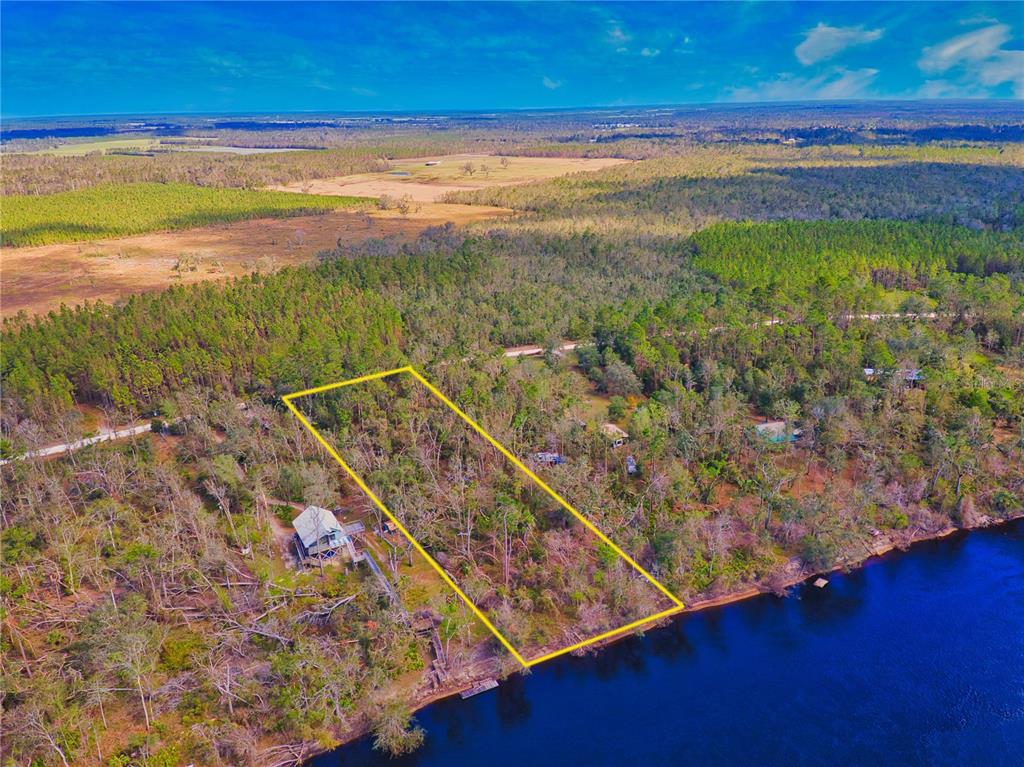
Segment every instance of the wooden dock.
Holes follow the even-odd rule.
[[[474,685],[467,689],[460,692],[460,696],[463,700],[498,687],[498,682],[493,679],[488,679]]]
[[[402,609],[407,623],[411,625],[412,619],[402,605],[401,601],[396,591],[391,583],[384,574],[373,556],[368,549],[363,549],[363,559],[377,578],[393,603]]]

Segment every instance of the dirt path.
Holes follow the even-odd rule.
[[[28,452],[15,458],[0,460],[0,466],[5,465],[14,460],[18,460],[49,457],[75,451],[85,447],[107,441],[120,440],[153,431],[151,422],[142,422],[129,427],[114,429],[107,427],[102,427],[97,435],[72,442],[53,445]]]
[[[914,321],[925,320],[933,320],[943,316],[935,312],[924,312],[922,313],[875,313],[845,314],[831,319],[836,320],[864,320],[875,322],[891,319]],[[503,352],[503,356],[513,358],[538,356],[545,353],[545,347],[537,345],[528,345],[506,348]],[[779,319],[771,319],[745,326],[714,326],[708,329],[708,333],[716,333],[748,327],[767,327],[784,324],[806,324],[802,322]],[[593,342],[567,342],[554,349],[555,353],[560,353],[574,350],[581,346],[589,345]]]

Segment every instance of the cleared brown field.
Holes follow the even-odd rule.
[[[395,236],[412,239],[428,227],[448,223],[462,224],[512,213],[505,208],[428,203],[402,217],[396,210],[365,213],[346,211],[284,219],[260,219],[179,231],[161,232],[107,240],[4,249],[2,255],[2,294],[0,298],[0,317],[9,318],[22,311],[35,316],[60,307],[62,303],[72,307],[88,300],[112,302],[134,293],[159,290],[171,285],[229,278],[256,271],[272,271],[286,265],[308,262],[317,252],[335,247],[339,239],[353,244],[372,238]]]
[[[573,158],[509,156],[504,166],[500,156],[480,154],[460,154],[393,160],[388,171],[297,182],[267,187],[272,190],[313,194],[376,197],[389,196],[397,199],[408,197],[415,203],[437,202],[449,192],[472,191],[491,187],[516,185],[554,178],[577,172],[594,171],[629,162],[618,158]],[[466,169],[467,163],[474,168],[471,174]]]
[[[334,247],[339,239],[349,243],[390,236],[414,238],[426,228],[450,222],[460,225],[512,214],[510,209],[480,205],[446,204],[438,201],[447,193],[529,183],[583,171],[594,171],[631,161],[611,158],[594,159],[508,156],[504,165],[499,155],[461,154],[393,160],[389,171],[298,182],[267,188],[298,193],[412,199],[405,215],[396,210],[339,211],[313,216],[245,221],[180,231],[160,232],[121,238],[6,249],[2,253],[3,288],[0,297],[0,317],[9,318],[24,310],[29,316],[89,301],[113,302],[134,293],[159,290],[168,286],[220,279],[309,261],[317,252]],[[466,169],[467,164],[474,166],[471,175]]]

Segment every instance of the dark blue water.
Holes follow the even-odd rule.
[[[144,133],[156,136],[175,136],[184,134],[184,128],[168,123],[134,122],[126,124],[100,124],[42,125],[37,127],[9,128],[0,129],[0,141],[6,141],[15,139],[103,137],[124,134]]]
[[[764,597],[681,618],[673,626],[613,645],[595,657],[556,659],[469,701],[445,700],[417,714],[428,736],[421,752],[397,761],[374,753],[366,740],[313,760],[316,767],[384,765],[523,767],[527,765],[909,765],[1024,765],[1024,520],[1010,525],[918,545],[909,552],[874,561],[858,572],[832,577],[828,588],[800,587],[789,598]]]

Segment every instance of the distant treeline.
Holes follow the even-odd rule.
[[[1007,228],[1024,224],[1024,178],[1017,168],[941,163],[904,163],[858,167],[844,166],[757,169],[747,174],[711,180],[679,178],[658,180],[643,186],[604,196],[600,201],[664,213],[685,209],[695,216],[720,216],[736,219],[770,220],[784,218],[809,219],[898,219],[945,218],[960,224],[978,227]]]
[[[680,159],[646,161],[539,184],[489,189],[449,196],[454,201],[490,204],[534,211],[547,219],[565,218],[642,219],[650,224],[687,222],[694,229],[723,218],[738,220],[812,219],[943,219],[974,228],[1010,229],[1024,224],[1024,176],[1011,158],[1021,159],[1018,151],[1004,156],[993,150],[916,147],[860,150],[852,147],[793,150],[749,147],[743,150],[696,150]]]
[[[804,128],[789,128],[781,131],[782,137],[795,139],[810,144],[863,143],[920,143],[936,141],[1024,142],[1024,124],[985,125],[981,124],[952,124],[948,125],[933,125],[917,128],[881,127],[843,129],[830,127]]]
[[[104,155],[66,156],[35,154],[4,154],[3,187],[5,195],[40,195],[84,189],[100,185],[147,182],[192,184],[197,186],[252,188],[303,180],[383,170],[388,167],[383,150],[369,147],[356,149],[240,155],[216,153],[170,152],[144,156]]]
[[[772,131],[764,131],[761,135],[747,131],[736,139],[741,141],[768,142],[791,140],[807,145],[922,143],[933,141],[1010,142],[1024,142],[1024,125],[963,125],[933,126],[915,129],[904,129],[892,127],[866,128],[801,127],[784,129],[773,135]],[[695,136],[692,131],[652,130],[644,131],[627,130],[596,133],[589,139],[595,143],[615,143],[640,139],[647,140],[687,139],[691,140],[723,140],[725,135],[706,132]],[[568,142],[586,139],[586,133],[565,137],[562,141]]]

